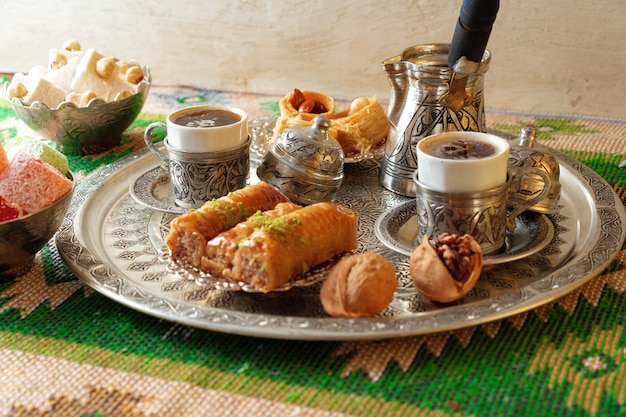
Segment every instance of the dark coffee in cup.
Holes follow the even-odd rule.
[[[466,159],[479,159],[495,155],[496,150],[493,145],[485,142],[471,140],[451,139],[452,140],[440,141],[436,141],[428,145],[424,150],[427,153],[438,158],[459,160]]]
[[[208,110],[204,110],[186,113],[183,114],[173,120],[174,123],[182,126],[200,128],[206,128],[229,125],[237,122],[241,120],[241,116],[231,111],[219,109],[210,109]]]

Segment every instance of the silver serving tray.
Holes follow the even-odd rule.
[[[160,164],[160,159],[146,151],[141,151],[100,169],[79,184],[65,219],[55,239],[58,251],[71,270],[94,289],[115,301],[155,317],[204,329],[251,336],[305,340],[381,339],[453,330],[498,320],[536,308],[568,294],[604,270],[622,247],[626,233],[626,215],[622,201],[601,177],[578,161],[553,150],[561,166],[561,206],[559,214],[550,216],[555,230],[551,242],[541,251],[519,260],[497,265],[483,273],[477,285],[459,302],[444,305],[431,302],[414,289],[408,270],[408,257],[388,248],[377,239],[374,226],[381,213],[409,199],[383,189],[378,182],[378,159],[372,159],[347,166],[344,181],[336,200],[355,211],[359,218],[359,252],[373,251],[381,253],[394,264],[398,278],[398,289],[390,306],[379,317],[360,319],[343,319],[326,316],[319,300],[319,284],[266,295],[214,289],[182,278],[166,269],[166,262],[160,254],[173,214],[153,210],[137,202],[129,193],[129,186],[139,176]],[[249,182],[258,181],[253,173]]]

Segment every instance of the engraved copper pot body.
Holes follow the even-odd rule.
[[[383,61],[382,65],[391,87],[388,115],[391,126],[381,165],[379,180],[384,187],[397,193],[408,196],[415,196],[415,186],[413,180],[413,173],[417,168],[416,144],[421,139],[432,134],[454,131],[469,131],[486,132],[483,90],[484,73],[488,70],[491,56],[489,51],[485,51],[482,61],[476,65],[476,70],[468,75],[464,88],[464,99],[461,106],[455,105],[455,100],[451,100],[451,85],[455,74],[446,62],[450,44],[426,44],[409,47],[402,54]]]

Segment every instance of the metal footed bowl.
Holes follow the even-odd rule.
[[[0,223],[0,277],[17,275],[27,272],[30,268],[36,255],[54,235],[61,225],[72,199],[74,187],[63,197],[51,205],[39,211],[11,220]],[[69,178],[74,182],[74,178],[70,174]]]
[[[121,134],[128,128],[138,115],[142,109],[148,94],[151,83],[151,75],[148,67],[144,67],[145,76],[138,86],[136,94],[117,101],[107,103],[100,99],[94,99],[85,107],[77,107],[73,103],[63,102],[54,109],[50,109],[47,105],[41,102],[35,102],[26,107],[19,98],[14,98],[10,101],[18,117],[30,128],[38,134],[58,144],[63,153],[69,155],[78,155],[98,153],[120,144]],[[7,82],[5,89],[9,88]]]

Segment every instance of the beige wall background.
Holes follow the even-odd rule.
[[[395,1],[365,0],[184,0],[94,0],[34,1],[0,0],[0,71],[27,71],[34,65],[45,64],[49,48],[61,46],[68,39],[77,38],[85,48],[94,47],[103,53],[123,59],[134,58],[151,68],[155,85],[179,84],[210,88],[282,95],[294,88],[319,90],[340,99],[376,94],[382,99],[388,99],[390,90],[380,62],[415,44],[450,41],[462,0],[413,0]],[[543,112],[570,113],[626,118],[626,2],[622,0],[502,0],[488,47],[494,56],[485,80],[486,107]]]

